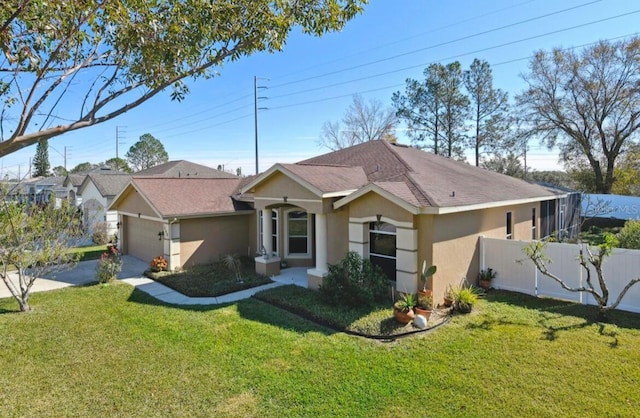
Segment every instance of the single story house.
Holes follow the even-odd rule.
[[[237,178],[236,175],[185,160],[173,160],[135,173],[135,177],[144,177],[148,176],[159,177],[184,178],[188,177],[207,178]]]
[[[251,193],[255,209],[260,211],[262,244],[268,254],[276,253],[277,257],[257,259],[258,269],[271,272],[278,267],[280,258],[291,264],[308,265],[309,287],[318,287],[328,272],[327,264],[339,261],[348,250],[355,251],[379,265],[396,284],[397,291],[416,292],[419,282],[419,273],[423,262],[439,267],[430,284],[436,298],[442,298],[448,284],[458,284],[465,279],[475,282],[479,268],[478,239],[480,235],[505,239],[528,240],[541,238],[539,227],[557,214],[542,210],[567,196],[567,192],[530,183],[409,147],[382,141],[372,141],[312,158],[295,164],[276,164],[243,187],[240,193]]]
[[[437,266],[438,270],[430,284],[437,302],[443,295],[448,284],[459,284],[463,278],[475,283],[479,267],[478,236],[522,240],[541,239],[541,225],[550,223],[550,217],[557,217],[557,211],[545,210],[569,195],[564,191],[533,184],[409,147],[384,141],[371,141],[292,164],[276,164],[256,177],[235,181],[235,187],[218,185],[221,179],[189,185],[195,179],[154,179],[153,185],[136,177],[110,207],[122,216],[124,251],[148,260],[159,251],[158,234],[162,232],[163,251],[173,268],[204,259],[191,256],[194,247],[212,257],[231,252],[231,248],[220,249],[229,239],[233,241],[233,252],[256,254],[256,270],[269,275],[278,273],[282,264],[307,267],[309,288],[317,288],[328,273],[328,264],[337,263],[349,251],[355,251],[380,266],[395,283],[397,291],[416,292],[419,282],[419,271],[424,261]],[[145,239],[133,243],[125,237],[143,234],[138,228],[144,228]],[[203,223],[225,225],[215,229]],[[185,208],[178,210],[177,202],[184,202]],[[154,222],[142,227],[142,221]]]

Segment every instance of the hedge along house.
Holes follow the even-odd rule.
[[[566,193],[537,185],[412,148],[381,141],[372,141],[309,159],[296,164],[277,164],[250,181],[240,192],[253,197],[258,223],[258,245],[265,255],[256,258],[256,269],[261,273],[276,274],[283,261],[288,265],[308,266],[308,282],[310,289],[319,287],[328,271],[328,264],[336,263],[351,249],[381,267],[401,292],[416,292],[419,282],[419,273],[423,260],[439,267],[430,284],[436,301],[442,298],[448,284],[459,284],[463,278],[475,283],[479,267],[479,236],[523,240],[538,239],[541,220],[541,207],[564,197]]]
[[[109,209],[117,210],[121,250],[125,253],[147,261],[161,255],[167,260],[170,269],[218,261],[224,254],[255,255],[255,247],[248,248],[248,237],[255,234],[255,212],[249,204],[233,199],[243,179],[237,178],[200,178],[196,177],[166,178],[151,177],[147,178],[134,177],[114,201]]]

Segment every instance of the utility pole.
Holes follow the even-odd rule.
[[[258,89],[266,89],[266,86],[258,86],[258,80],[269,80],[265,78],[260,78],[254,75],[254,116],[255,138],[255,170],[256,176],[259,172],[258,144],[258,110],[265,110],[268,108],[262,107],[258,107],[258,99],[267,99],[267,97],[258,97]]]
[[[126,128],[126,126],[120,126],[116,125],[116,138],[115,136],[116,142],[116,158],[119,158],[119,144],[124,144],[124,142],[120,142],[121,137],[120,134],[120,128]],[[126,132],[123,132],[123,134],[126,134]]]

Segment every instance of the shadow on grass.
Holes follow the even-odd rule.
[[[611,338],[610,347],[614,348],[618,346],[618,334],[613,327],[607,327],[608,324],[621,328],[639,330],[640,326],[640,315],[624,311],[613,311],[609,313],[606,323],[599,319],[598,307],[545,298],[539,298],[515,292],[492,290],[486,294],[486,300],[490,303],[499,303],[535,311],[539,314],[535,321],[529,316],[522,318],[515,316],[508,316],[495,317],[490,314],[485,314],[480,321],[468,324],[468,328],[489,330],[495,325],[525,325],[538,326],[543,329],[543,338],[549,341],[555,341],[561,332],[575,330],[597,325],[599,335]]]
[[[207,305],[180,305],[172,304],[161,301],[146,293],[136,288],[134,288],[128,299],[129,302],[153,306],[161,306],[167,308],[195,312],[205,312],[219,310],[228,307],[232,305],[236,305],[239,315],[244,319],[258,322],[274,326],[301,334],[311,332],[318,332],[327,335],[335,334],[335,331],[312,322],[310,322],[299,316],[282,310],[270,304],[251,298],[231,303]]]

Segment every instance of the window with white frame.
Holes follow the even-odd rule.
[[[286,212],[286,250],[287,256],[298,257],[311,257],[311,216],[304,210],[295,209]]]
[[[512,212],[507,212],[506,215],[506,239],[510,239],[509,240],[513,239],[513,229]]]
[[[391,224],[383,222],[371,222],[369,225],[369,258],[372,263],[380,267],[385,273],[390,280],[396,280],[396,227]]]
[[[532,238],[533,240],[537,239],[537,224],[536,209],[534,208],[532,208],[531,223],[532,227],[531,228],[532,234]]]
[[[278,256],[278,233],[277,235],[278,227],[278,214],[277,210],[272,210],[272,244],[273,256]],[[263,216],[263,211],[260,209],[258,219],[258,250],[260,251],[263,246],[263,222],[262,224]]]

